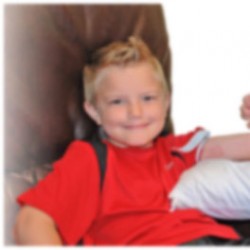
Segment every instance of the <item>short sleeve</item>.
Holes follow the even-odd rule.
[[[84,235],[95,218],[99,199],[100,187],[99,171],[95,154],[92,148],[88,143],[81,141],[74,141],[68,148],[64,156],[53,164],[54,170],[50,173],[34,187],[22,194],[17,199],[18,203],[22,205],[25,204],[38,208],[53,218],[58,228],[58,230],[65,244],[73,245],[77,243]]]
[[[195,164],[200,160],[202,151],[205,144],[210,135],[210,133],[202,128],[198,126],[195,130],[183,135],[175,136],[173,136],[172,141],[171,151],[178,154],[185,162],[187,166],[191,166]]]

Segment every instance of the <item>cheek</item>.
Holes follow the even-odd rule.
[[[167,113],[167,109],[166,105],[161,104],[163,103],[159,103],[155,105],[149,109],[148,110],[149,113],[150,111],[151,115],[160,120],[163,119],[161,120],[165,120]]]
[[[124,110],[120,108],[108,108],[104,111],[106,112],[100,112],[100,115],[102,122],[103,125],[114,125],[119,122],[122,122],[124,120],[126,116]]]

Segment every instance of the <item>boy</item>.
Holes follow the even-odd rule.
[[[230,227],[219,224],[212,219],[195,209],[170,212],[170,202],[168,195],[182,172],[195,164],[197,160],[214,157],[221,157],[238,160],[245,160],[250,159],[250,134],[212,138],[208,139],[208,133],[199,128],[183,136],[162,135],[170,102],[170,95],[162,69],[158,61],[142,41],[134,37],[130,37],[127,42],[121,42],[113,43],[97,51],[93,58],[93,63],[85,68],[84,72],[85,96],[84,108],[88,114],[101,128],[101,139],[107,148],[105,181],[100,193],[100,174],[97,160],[92,147],[84,141],[75,141],[71,144],[63,157],[54,163],[54,170],[35,187],[20,196],[17,201],[24,206],[18,215],[16,229],[16,240],[18,244],[55,245],[67,244],[72,245],[83,239],[85,245],[181,245],[199,239],[226,240],[240,240],[239,235]]]

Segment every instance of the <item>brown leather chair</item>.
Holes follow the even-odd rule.
[[[147,42],[162,64],[167,78],[171,87],[171,59],[162,7],[156,4],[144,5],[55,5],[18,5],[8,4],[4,6],[5,36],[5,130],[4,148],[5,152],[5,176],[4,180],[5,202],[4,214],[5,218],[5,245],[14,245],[12,230],[18,208],[15,200],[18,194],[35,184],[51,170],[50,162],[54,161],[62,155],[67,146],[72,140],[85,138],[95,131],[95,126],[82,110],[82,67],[89,59],[91,52],[97,48],[114,40],[123,40],[130,35],[139,35]],[[249,224],[241,222],[240,227],[244,229],[250,235]],[[172,131],[171,118],[166,122],[168,131]]]

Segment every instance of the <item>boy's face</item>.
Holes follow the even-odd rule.
[[[147,147],[151,146],[153,140],[163,129],[167,112],[169,106],[170,98],[157,78],[150,64],[146,63],[142,63],[131,66],[123,67],[111,67],[108,69],[104,78],[99,84],[96,93],[96,101],[95,105],[85,102],[84,106],[86,111],[97,124],[101,125],[108,136],[108,140],[117,146],[124,147],[132,146],[137,147]]]

